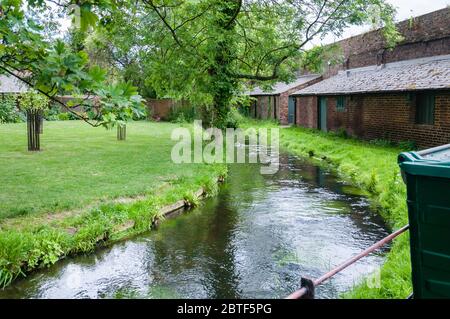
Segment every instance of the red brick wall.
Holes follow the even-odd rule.
[[[344,64],[332,66],[326,73],[326,77],[336,74],[339,70],[347,68],[354,68],[371,65],[375,65],[383,52],[386,63],[410,59],[440,55],[450,54],[450,8],[446,8],[421,16],[414,18],[412,21],[406,20],[397,24],[398,29],[405,39],[392,50],[385,50],[386,44],[383,36],[380,30],[372,31],[337,42],[341,49],[344,57]]]
[[[297,97],[297,105],[296,124],[300,126],[311,128],[317,128],[318,119],[317,118],[317,108],[318,102],[316,96],[311,96],[307,97]]]
[[[327,129],[332,131],[336,131],[340,129],[344,129],[348,134],[356,136],[360,136],[364,134],[364,123],[363,119],[364,109],[364,105],[362,96],[344,96],[345,109],[338,111],[336,107],[337,101],[336,97],[331,96],[327,97]]]
[[[275,104],[276,110],[276,119],[279,119],[280,124],[284,125],[288,124],[288,106],[289,96],[295,92],[318,82],[322,79],[320,76],[319,78],[295,87],[278,95],[274,95],[270,96],[270,102],[269,100],[269,96],[253,96],[257,99],[256,104],[251,105],[249,112],[251,117],[255,117],[255,105],[256,107],[256,118],[261,119],[274,119],[274,99],[276,100]]]
[[[344,128],[348,134],[369,140],[378,139],[384,139],[396,142],[407,141],[414,141],[419,148],[430,147],[450,143],[450,92],[440,92],[436,94],[435,107],[435,121],[434,125],[415,124],[415,108],[406,93],[393,94],[354,95],[345,97],[345,111],[339,113],[336,109],[336,98],[332,96],[327,96],[327,125],[329,130],[335,131]],[[317,128],[317,97],[313,96],[297,97],[297,125],[313,128]]]
[[[294,93],[300,90],[318,82],[322,80],[321,76],[320,78],[316,79],[295,87],[291,89],[280,94],[279,101],[279,116],[280,124],[284,125],[288,124],[288,106],[289,96]]]
[[[420,148],[440,145],[450,143],[450,93],[442,93],[436,95],[435,106],[435,121],[434,125],[415,124],[415,109],[405,94],[370,96],[364,97],[364,137],[368,139],[383,138],[395,141],[403,141],[410,140],[415,141]]]
[[[275,96],[259,96],[255,97],[257,100],[250,110],[250,116],[255,117],[255,111],[254,107],[256,107],[256,118],[261,119],[274,119],[274,112],[279,119],[279,103],[278,105],[279,97]],[[276,110],[273,108],[276,107]]]
[[[159,118],[165,120],[167,120],[171,108],[174,103],[174,101],[170,99],[147,99],[147,106],[149,110],[149,115],[154,118]]]

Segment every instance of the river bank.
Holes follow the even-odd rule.
[[[213,196],[217,193],[218,184],[226,175],[226,167],[215,167],[210,173],[190,181],[182,181],[174,182],[170,185],[165,185],[151,193],[137,198],[123,198],[117,201],[103,204],[97,207],[60,217],[54,217],[45,216],[29,218],[18,218],[3,224],[0,233],[1,260],[0,285],[4,287],[10,285],[14,280],[27,275],[34,270],[50,266],[67,257],[93,252],[97,248],[104,247],[148,231],[157,225],[171,214],[185,208],[195,207],[205,197]]]
[[[297,127],[280,129],[281,148],[303,157],[309,157],[312,161],[331,168],[336,171],[338,175],[347,180],[367,193],[373,206],[385,220],[393,231],[408,223],[406,200],[406,188],[402,180],[397,162],[397,155],[406,149],[389,146],[384,143],[371,143],[350,138],[342,137],[332,133],[325,133]],[[347,298],[405,298],[412,292],[408,234],[404,234],[395,240],[393,245],[381,270],[381,288],[369,288],[365,282],[358,285],[342,297]],[[245,126],[261,126],[272,127],[273,123],[267,122],[249,121]]]
[[[34,153],[27,152],[20,142],[26,143],[26,129],[23,123],[0,125],[0,183],[2,187],[0,195],[0,287],[9,285],[13,280],[22,277],[36,269],[47,267],[66,257],[93,251],[94,249],[147,231],[171,209],[184,204],[194,206],[199,203],[199,196],[213,196],[217,191],[217,180],[225,178],[227,169],[225,165],[187,164],[182,169],[171,160],[171,149],[175,142],[170,139],[172,130],[179,126],[169,123],[139,122],[128,123],[128,141],[116,141],[115,132],[97,128],[91,128],[79,121],[64,121],[60,122],[45,122],[45,132],[42,136],[43,151]]]

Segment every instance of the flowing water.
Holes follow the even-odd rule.
[[[97,251],[93,254],[66,259],[49,268],[34,273],[0,292],[0,298],[281,298],[298,289],[301,276],[315,278],[387,235],[385,226],[380,218],[370,210],[367,200],[354,188],[340,181],[331,173],[289,154],[280,154],[280,169],[276,175],[261,175],[257,164],[230,164],[229,177],[221,187],[218,196],[208,199],[199,207],[173,219],[167,220],[157,230]],[[374,274],[371,283],[376,286],[377,280],[376,275],[386,250],[365,258],[317,288],[316,298],[335,298],[369,274]]]

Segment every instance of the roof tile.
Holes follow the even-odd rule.
[[[441,55],[432,57],[388,63],[382,66],[372,66],[341,71],[337,75],[324,80],[294,93],[294,95],[348,94],[355,93],[383,92],[421,90],[430,89],[450,89],[450,55]]]
[[[320,77],[322,75],[312,74],[310,75],[306,75],[298,77],[295,81],[288,83],[280,82],[276,83],[270,91],[265,91],[260,88],[261,87],[257,87],[252,91],[247,94],[252,96],[273,95],[277,95],[287,91],[303,84],[307,83]]]

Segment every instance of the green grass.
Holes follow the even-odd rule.
[[[128,125],[126,141],[117,142],[115,132],[87,126],[80,121],[46,122],[42,139],[42,152],[30,153],[26,151],[26,127],[22,124],[0,125],[0,180],[2,187],[0,193],[0,202],[0,287],[8,285],[16,278],[36,268],[48,266],[69,255],[90,252],[96,247],[129,237],[149,230],[156,219],[161,219],[161,208],[181,200],[194,204],[198,203],[198,199],[194,194],[202,187],[209,196],[217,192],[217,177],[226,175],[226,165],[187,164],[177,165],[172,163],[170,154],[173,143],[170,138],[171,130],[177,126],[166,123],[135,122]],[[111,201],[112,198],[141,195],[133,201]],[[74,209],[78,210],[58,214],[61,210]],[[128,224],[132,227],[122,227]]]
[[[27,151],[26,130],[25,124],[10,124],[0,125],[0,206],[0,219],[17,216],[48,212],[55,212],[84,207],[92,202],[120,197],[126,197],[145,194],[157,186],[181,178],[190,178],[203,174],[210,169],[205,165],[192,164],[176,165],[170,159],[171,149],[175,142],[171,141],[170,136],[172,130],[176,125],[167,123],[135,122],[128,125],[126,141],[116,141],[116,130],[107,131],[103,128],[93,128],[80,121],[45,122],[41,143],[42,151],[33,153]]]
[[[315,130],[294,127],[280,130],[281,148],[304,157],[309,157],[314,161],[322,165],[330,166],[343,178],[370,194],[371,202],[392,229],[397,229],[408,223],[406,200],[406,188],[402,180],[397,162],[397,157],[399,153],[406,150],[385,145],[378,145],[350,138],[344,138],[334,134],[319,132]],[[369,288],[364,282],[342,297],[349,298],[406,298],[412,291],[410,274],[411,272],[408,234],[404,234],[396,239],[384,265],[381,270],[381,288]],[[244,126],[262,127],[273,127],[274,123],[249,121]]]

